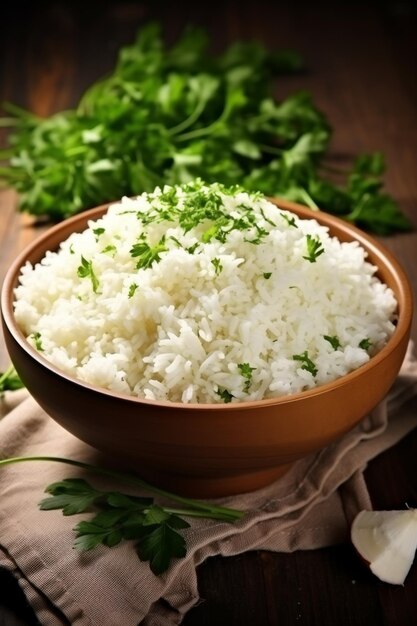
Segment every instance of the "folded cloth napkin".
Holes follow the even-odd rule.
[[[256,549],[290,552],[301,549],[313,549],[345,541],[352,518],[359,510],[372,508],[363,473],[368,461],[397,442],[417,425],[417,363],[413,360],[410,348],[396,382],[387,398],[353,430],[327,448],[296,463],[285,476],[271,485],[258,491],[222,499],[220,504],[248,511],[243,519],[234,524],[205,520],[193,520],[190,528],[184,531],[188,549],[186,558],[174,561],[169,570],[159,577],[152,574],[147,563],[139,561],[130,541],[111,549],[101,546],[90,552],[80,553],[71,548],[74,539],[73,526],[86,514],[66,517],[59,511],[41,512],[37,506],[46,485],[66,477],[85,476],[84,471],[54,463],[26,463],[0,468],[0,565],[5,565],[16,574],[42,625],[49,626],[68,624],[79,626],[166,626],[180,623],[185,614],[199,599],[197,584],[196,567],[208,557],[215,555],[229,556]],[[2,400],[3,418],[0,422],[0,458],[23,455],[50,455],[67,457],[90,463],[102,462],[100,454],[62,429],[24,391],[11,393]],[[126,490],[122,485],[90,475],[86,479],[100,487]]]

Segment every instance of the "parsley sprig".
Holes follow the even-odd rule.
[[[252,381],[252,375],[254,370],[255,372],[256,368],[255,367],[251,367],[250,364],[245,362],[245,363],[238,364],[238,369],[239,369],[242,376],[245,380],[244,389],[247,393],[249,389]]]
[[[302,353],[293,355],[293,360],[302,362],[301,368],[309,372],[314,376],[317,376],[318,370],[314,362],[310,358],[307,350]]]
[[[99,281],[94,271],[92,261],[90,261],[81,256],[81,264],[77,270],[77,274],[80,278],[84,278],[89,277],[91,281],[92,286],[94,293],[97,293],[99,288]]]
[[[167,250],[165,234],[156,245],[152,246],[147,242],[144,234],[142,234],[139,241],[130,248],[130,253],[133,258],[138,258],[136,269],[146,269],[151,267],[155,262],[159,262],[161,253]]]
[[[95,488],[83,478],[68,478],[49,485],[45,491],[50,495],[39,503],[40,509],[45,511],[61,509],[65,516],[90,512],[93,516],[76,524],[74,546],[77,550],[84,551],[103,545],[110,548],[126,540],[136,542],[135,547],[137,554],[142,561],[148,561],[152,572],[157,576],[167,570],[173,558],[183,558],[186,554],[186,542],[180,531],[191,526],[183,517],[213,519],[231,523],[243,518],[244,512],[177,495],[149,484],[136,476],[66,458],[45,456],[33,456],[31,457],[14,457],[0,460],[0,467],[22,462],[37,461],[56,462],[71,465],[93,473],[116,479],[136,489],[140,489],[181,505],[181,508],[156,504],[153,498],[128,494],[117,491],[105,491]]]
[[[316,261],[319,256],[325,252],[322,244],[318,236],[315,237],[307,233],[306,240],[307,254],[302,257],[312,263]]]

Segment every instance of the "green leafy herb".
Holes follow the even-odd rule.
[[[41,461],[65,463],[95,473],[125,482],[129,485],[155,494],[179,504],[183,508],[157,505],[152,497],[132,495],[117,491],[105,491],[95,488],[83,478],[69,478],[50,484],[45,491],[50,495],[39,503],[41,511],[61,510],[65,516],[86,513],[91,513],[89,519],[79,521],[74,528],[75,534],[74,548],[81,551],[91,550],[100,545],[111,548],[123,541],[134,541],[136,551],[140,559],[148,562],[153,573],[158,576],[167,570],[173,558],[183,558],[186,554],[186,543],[181,531],[191,526],[183,517],[194,517],[214,519],[226,522],[233,522],[242,518],[244,512],[176,495],[153,486],[135,476],[65,458],[40,456],[41,457],[17,457],[0,460],[0,467],[16,463],[32,461]]]
[[[215,274],[218,275],[220,274],[223,268],[223,266],[219,258],[213,258],[211,261],[212,265],[213,265],[215,270]]]
[[[334,350],[336,350],[341,347],[341,344],[339,338],[336,336],[323,335],[324,339],[330,343]]]
[[[293,360],[299,361],[302,363],[301,368],[309,372],[314,376],[316,376],[318,372],[318,370],[316,366],[313,361],[309,358],[308,351],[305,351],[301,354],[297,354],[292,356]]]
[[[0,397],[6,391],[12,391],[17,390],[24,387],[24,385],[12,364],[2,373],[0,373]]]
[[[108,244],[101,252],[104,254],[108,254],[114,257],[114,256],[117,251],[117,249],[115,245],[111,244]]]
[[[92,230],[95,235],[97,240],[103,233],[104,235],[105,229],[101,227],[99,227]]]
[[[302,257],[310,262],[316,262],[317,258],[325,251],[320,240],[318,236],[314,237],[307,233],[306,239],[307,251],[307,255]]]
[[[264,274],[263,272],[263,276],[265,279],[269,279],[272,275],[272,272],[265,272]]]
[[[234,397],[227,389],[218,387],[217,393],[219,396],[224,402],[225,403],[230,403]]]
[[[130,251],[131,256],[139,259],[136,265],[136,269],[145,269],[151,267],[154,262],[159,262],[161,253],[167,250],[165,239],[165,234],[155,246],[150,246],[145,239],[145,235],[142,234],[139,242],[133,245]]]
[[[137,283],[132,283],[129,287],[128,293],[128,297],[129,299],[133,297],[134,293],[135,293],[139,286]]]
[[[35,344],[36,349],[39,351],[43,351],[44,349],[42,343],[42,339],[41,334],[40,332],[36,332],[31,335]]]
[[[241,374],[245,380],[244,390],[247,392],[249,389],[250,385],[252,381],[252,374],[254,370],[255,372],[256,367],[251,367],[249,363],[240,363],[242,364],[238,364],[238,369],[240,370]]]
[[[369,338],[363,338],[359,343],[359,348],[366,350],[368,350],[372,344],[372,343]]]
[[[2,121],[10,127],[6,164],[0,171],[1,180],[19,191],[20,209],[38,215],[45,215],[56,220],[123,195],[134,195],[167,184],[180,184],[200,177],[209,183],[217,181],[229,186],[238,182],[243,188],[270,196],[279,196],[332,212],[379,234],[408,230],[411,224],[392,199],[382,190],[383,160],[381,154],[361,155],[337,185],[327,177],[332,165],[328,150],[331,134],[330,123],[313,103],[311,95],[303,90],[280,101],[271,95],[275,76],[298,71],[303,65],[300,55],[291,51],[273,52],[254,42],[235,43],[215,58],[208,54],[209,42],[205,32],[190,28],[170,47],[165,46],[158,25],[150,24],[141,28],[135,43],[121,49],[113,73],[91,85],[76,107],[43,119],[10,103],[3,105],[8,117]],[[168,211],[175,198],[168,192],[164,198]]]
[[[99,288],[99,282],[95,273],[93,269],[92,262],[87,260],[81,254],[81,264],[78,268],[77,275],[81,278],[89,277],[91,281],[94,293],[97,293]]]
[[[293,216],[289,216],[284,213],[280,213],[281,217],[284,218],[288,225],[293,227],[298,228],[297,223],[296,225],[295,217]]]

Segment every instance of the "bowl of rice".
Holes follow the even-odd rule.
[[[150,481],[185,494],[210,497],[255,490],[279,478],[297,459],[321,449],[351,429],[383,399],[400,370],[409,338],[412,314],[412,299],[409,281],[396,259],[378,241],[336,217],[286,201],[271,200],[238,188],[194,181],[180,186],[170,186],[81,213],[49,229],[20,255],[11,266],[3,284],[1,306],[5,339],[10,356],[26,387],[45,411],[68,431]]]

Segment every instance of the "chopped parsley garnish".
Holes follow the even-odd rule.
[[[260,212],[264,220],[268,223],[274,227],[276,227],[276,224],[270,219],[265,215],[265,213],[262,208],[260,208]]]
[[[81,254],[81,264],[78,268],[77,275],[81,278],[89,277],[91,281],[94,293],[97,293],[99,286],[99,282],[92,265],[92,262],[87,260]]]
[[[114,256],[117,251],[117,249],[115,245],[109,244],[101,251],[104,254],[108,254],[112,256]]]
[[[131,256],[139,259],[136,265],[136,269],[142,269],[150,268],[154,262],[159,262],[161,253],[167,250],[165,242],[165,234],[156,245],[152,247],[146,242],[144,233],[142,234],[138,243],[134,244],[130,251]]]
[[[223,268],[223,266],[219,258],[213,258],[211,261],[212,265],[213,265],[215,270],[215,274],[218,275],[220,274]]]
[[[223,403],[230,403],[232,400],[234,396],[226,389],[222,388],[219,387],[216,393],[218,394],[220,398],[225,402]]]
[[[365,338],[359,342],[359,348],[366,350],[368,350],[372,344],[372,343],[369,338]]]
[[[338,337],[336,336],[323,335],[324,339],[330,343],[334,350],[336,350],[341,347],[341,344]]]
[[[42,340],[40,332],[36,332],[31,335],[35,344],[35,346],[38,351],[43,351],[44,349],[42,344]]]
[[[263,277],[268,280],[272,275],[272,272],[265,272],[264,274],[263,272]]]
[[[306,350],[301,354],[297,354],[292,357],[294,361],[299,361],[302,363],[301,368],[309,372],[314,376],[316,376],[318,372],[318,370],[316,366],[313,361],[309,358],[308,351]]]
[[[318,236],[314,237],[308,233],[306,237],[307,251],[307,255],[302,257],[311,262],[316,262],[317,258],[325,251],[320,240]]]
[[[190,254],[194,254],[194,253],[198,247],[199,246],[199,242],[197,242],[187,248],[186,251]]]
[[[93,231],[94,235],[95,233],[96,239],[97,241],[100,235],[101,236],[105,231],[105,229],[101,227],[100,227],[93,229]]]
[[[242,376],[245,380],[244,390],[246,393],[249,389],[250,385],[252,381],[252,372],[256,369],[255,367],[251,367],[249,363],[240,363],[242,364],[238,364],[238,367]]]
[[[284,213],[280,213],[281,217],[284,218],[288,225],[293,227],[298,228],[297,224],[294,217],[290,217]]]
[[[70,254],[73,254],[71,255],[75,254],[74,248],[72,243],[69,247],[69,250]]]
[[[133,297],[134,293],[135,293],[139,286],[137,283],[132,283],[129,287],[128,293],[128,297],[129,299]]]

